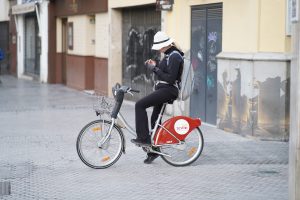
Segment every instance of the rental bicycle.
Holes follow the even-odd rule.
[[[133,95],[133,92],[140,92],[127,86],[122,86],[118,83],[112,88],[114,99],[113,103],[107,101],[105,97],[100,99],[101,107],[95,109],[97,116],[99,115],[100,119],[90,122],[84,127],[83,127],[78,136],[76,146],[79,157],[83,163],[92,168],[97,169],[103,169],[111,166],[118,161],[118,160],[125,151],[125,138],[122,130],[123,128],[127,129],[129,133],[136,137],[136,132],[126,121],[120,112],[121,107],[126,93]],[[197,160],[201,154],[204,146],[204,141],[202,133],[200,129],[201,121],[199,118],[192,118],[185,116],[175,116],[161,123],[161,122],[167,103],[162,106],[159,116],[151,133],[151,146],[141,146],[144,151],[159,154],[164,161],[173,166],[185,166],[190,164]],[[101,118],[102,114],[110,110],[111,107],[112,109],[109,120]],[[119,125],[117,121],[121,121],[124,126]]]

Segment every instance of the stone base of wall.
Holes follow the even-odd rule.
[[[218,55],[218,90],[217,123],[218,128],[246,136],[253,136],[261,139],[286,141],[289,137],[289,125],[290,121],[289,116],[290,94],[289,90],[290,86],[290,60],[289,56],[281,53],[231,53],[223,52]]]

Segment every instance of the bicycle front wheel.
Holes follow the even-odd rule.
[[[91,122],[84,127],[80,132],[78,136],[76,146],[79,157],[83,163],[92,168],[97,169],[103,169],[109,167],[118,161],[117,160],[121,157],[124,140],[124,137],[122,131],[118,126],[114,125],[110,135],[106,142],[102,144],[99,143],[104,137],[108,131],[111,125],[111,121],[101,120],[98,120]]]
[[[174,144],[170,145],[164,145],[160,147],[160,152],[168,155],[169,156],[163,155],[161,156],[164,161],[171,165],[176,166],[185,166],[190,164],[197,160],[198,158],[201,154],[203,149],[204,143],[203,135],[202,134],[201,130],[197,127],[186,137],[182,144],[178,144],[178,145]]]

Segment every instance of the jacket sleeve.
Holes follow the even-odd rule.
[[[178,74],[180,66],[182,62],[182,58],[178,55],[177,54],[173,54],[169,59],[169,64],[170,65],[166,66],[166,70],[162,70],[161,68],[157,68],[157,69],[155,72],[158,76],[160,80],[165,81],[171,84],[174,84],[177,79]],[[165,60],[165,65],[167,65],[166,62]]]

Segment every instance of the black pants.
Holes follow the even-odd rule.
[[[154,126],[159,114],[164,103],[168,102],[177,98],[178,94],[178,89],[175,87],[171,85],[165,85],[160,87],[152,93],[139,100],[135,105],[135,117],[136,127],[137,137],[142,140],[146,141],[150,141],[149,129],[148,124],[148,119],[146,109],[153,106],[153,110],[151,118],[151,125],[153,130]]]

